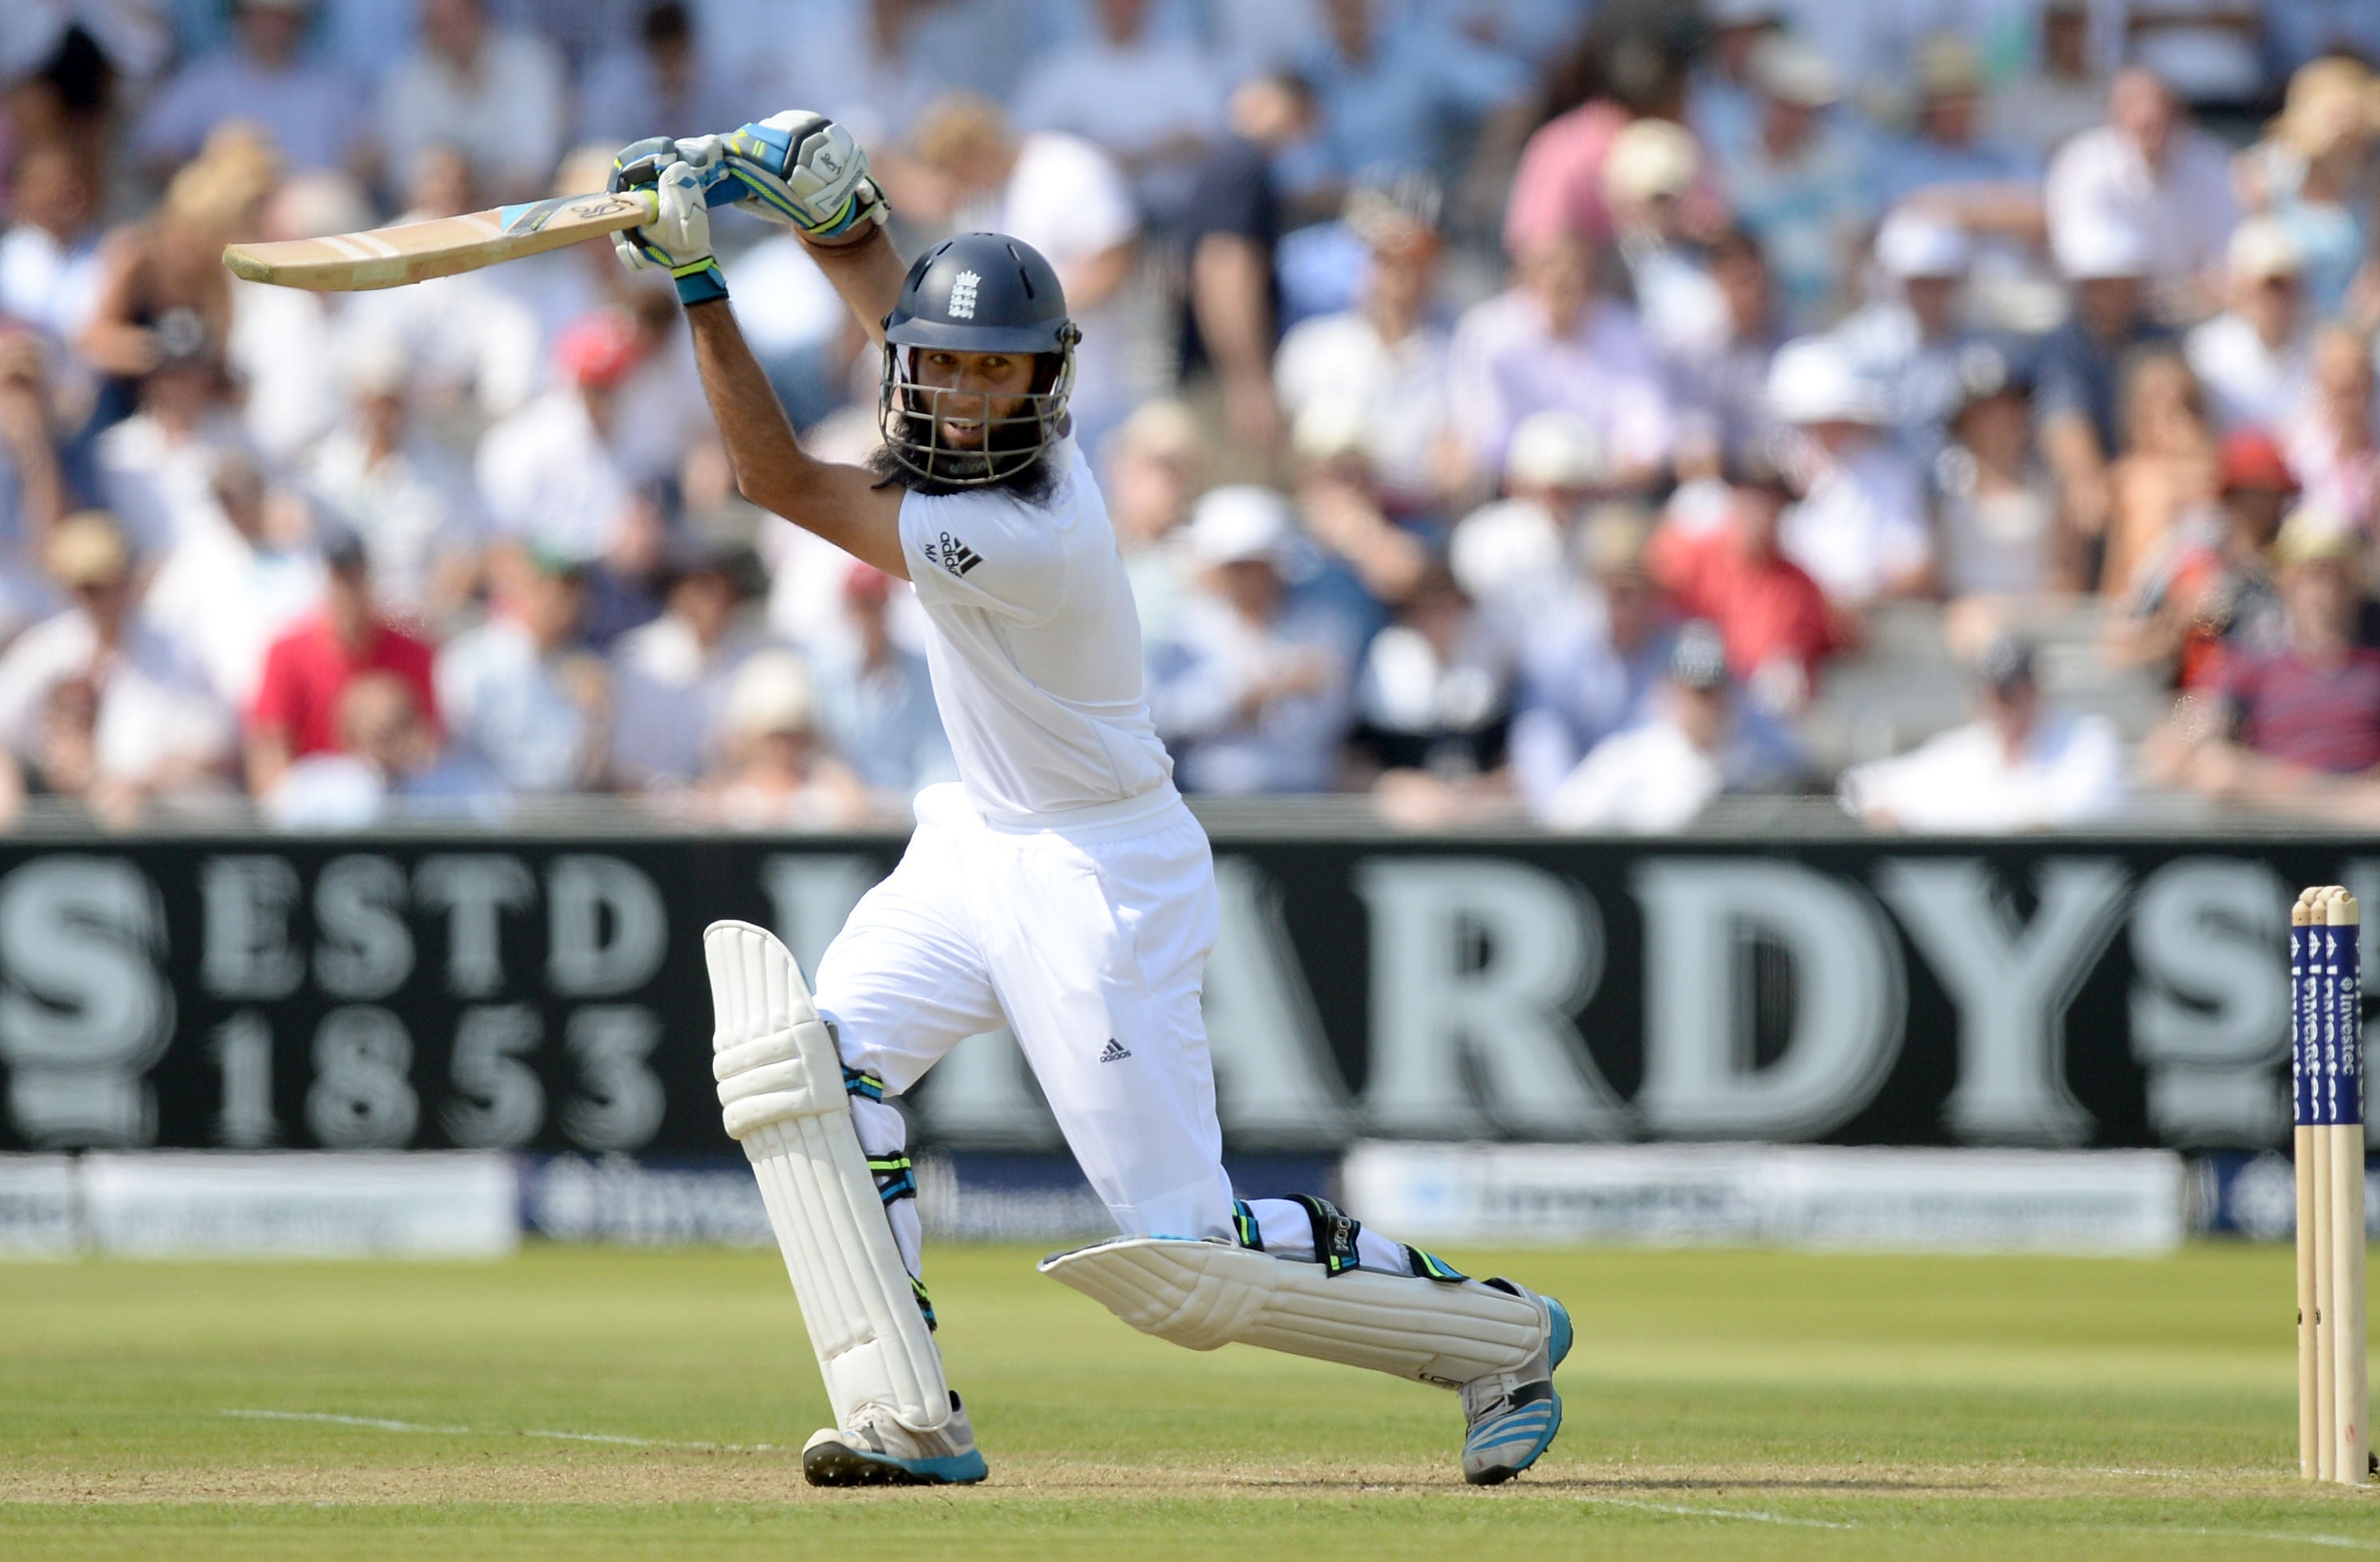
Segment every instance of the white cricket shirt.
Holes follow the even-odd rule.
[[[1169,785],[1172,764],[1155,731],[1144,693],[1142,643],[1135,608],[1101,495],[1077,447],[1067,438],[1050,453],[1062,478],[1045,504],[1029,503],[1004,489],[905,498],[899,517],[904,556],[929,626],[925,646],[936,703],[969,799],[986,818],[1009,823],[1123,802]]]

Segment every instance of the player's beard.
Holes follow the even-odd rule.
[[[1047,442],[1041,442],[1038,421],[1029,418],[1007,418],[991,423],[984,449],[964,450],[936,440],[929,418],[906,409],[899,415],[899,430],[911,455],[905,462],[890,442],[880,446],[869,458],[869,467],[880,479],[929,496],[981,491],[1006,491],[1034,505],[1047,502],[1061,478]],[[999,477],[990,477],[997,457],[1013,455],[1033,449],[1031,459]]]
[[[930,417],[904,407],[895,419],[895,431],[905,450],[897,450],[891,437],[868,457],[868,468],[886,483],[896,483],[916,494],[1009,492],[1031,504],[1040,504],[1057,490],[1060,471],[1050,457],[1050,439],[1038,418],[1014,414],[990,421],[981,447],[969,450],[940,437]],[[1029,452],[1031,460],[1015,460]]]

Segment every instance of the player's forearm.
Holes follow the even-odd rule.
[[[906,269],[882,226],[868,223],[864,236],[856,242],[842,245],[809,241],[807,249],[877,347],[883,346],[883,321],[898,300]]]
[[[909,578],[898,535],[898,494],[874,492],[868,475],[859,468],[818,462],[801,450],[779,401],[742,335],[728,302],[724,298],[691,306],[686,311],[698,370],[740,493],[752,503],[796,524],[897,578]]]

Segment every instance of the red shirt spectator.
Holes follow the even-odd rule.
[[[1666,527],[1654,539],[1646,558],[1653,575],[1685,616],[1707,619],[1718,628],[1731,673],[1755,687],[1771,684],[1781,667],[1798,674],[1800,687],[1771,702],[1791,709],[1806,699],[1825,659],[1844,647],[1844,636],[1823,591],[1812,576],[1776,550],[1776,528],[1782,495],[1756,482],[1737,486],[1729,524],[1696,535]]]
[[[293,757],[340,751],[335,718],[337,700],[350,680],[365,672],[392,672],[407,684],[423,710],[435,713],[431,672],[435,651],[428,644],[384,624],[366,624],[360,643],[351,645],[342,637],[328,612],[310,618],[274,642],[268,650],[259,691],[249,715],[252,732],[277,731],[286,734]]]
[[[340,696],[353,678],[367,672],[389,672],[411,689],[422,718],[435,727],[438,721],[432,672],[435,652],[429,644],[386,624],[372,602],[361,544],[347,534],[326,540],[323,551],[330,578],[323,609],[273,643],[267,652],[257,695],[249,712],[249,761],[250,786],[257,796],[268,792],[294,758],[341,751],[336,712]]]

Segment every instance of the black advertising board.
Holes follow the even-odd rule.
[[[2380,849],[2300,842],[2046,840],[1985,842],[1223,839],[1216,846],[1225,914],[1206,995],[1226,1136],[1239,1150],[1328,1151],[1356,1136],[1546,1140],[1744,1139],[1863,1144],[2259,1146],[2286,1141],[2287,906],[2302,884],[2338,881],[2380,899]],[[710,1077],[700,928],[722,916],[775,926],[808,963],[902,848],[898,839],[484,838],[108,840],[0,846],[0,1149],[89,1146],[417,1148],[466,1146],[680,1156],[724,1152]],[[1056,1139],[1013,1046],[998,1036],[965,1042],[909,1100],[919,1143],[983,1149],[1047,1149]]]

